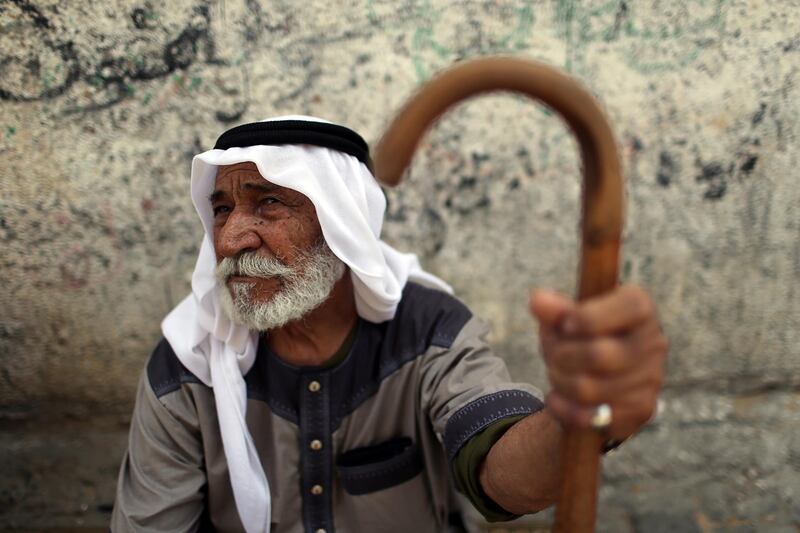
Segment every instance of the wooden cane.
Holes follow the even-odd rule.
[[[598,103],[579,83],[552,67],[533,61],[507,57],[485,57],[461,63],[447,70],[420,88],[408,101],[388,127],[373,152],[374,172],[380,182],[395,187],[400,181],[423,134],[449,107],[474,95],[495,91],[510,91],[520,93],[541,101],[559,113],[567,123],[579,141],[583,167],[582,237],[577,298],[582,300],[612,289],[617,283],[620,240],[623,221],[623,187],[617,150],[611,129]],[[567,430],[562,447],[562,482],[553,531],[560,533],[589,533],[594,530],[602,438],[596,431]]]

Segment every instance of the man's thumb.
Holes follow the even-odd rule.
[[[542,325],[553,327],[557,327],[568,313],[573,309],[575,305],[571,298],[557,292],[543,289],[535,289],[530,292],[529,305],[530,311]]]

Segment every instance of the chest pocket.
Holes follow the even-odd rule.
[[[346,492],[352,495],[362,495],[386,489],[405,482],[413,478],[422,471],[423,465],[419,450],[409,437],[398,437],[388,441],[371,446],[354,449],[344,453],[337,459],[337,468],[342,486]]]

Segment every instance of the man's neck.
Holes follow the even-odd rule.
[[[329,297],[324,303],[301,319],[289,323],[280,328],[269,331],[266,339],[273,352],[286,362],[299,366],[319,366],[325,364],[338,350],[356,324],[357,316],[353,286],[349,269],[334,286]]]

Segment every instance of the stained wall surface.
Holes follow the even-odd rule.
[[[159,321],[187,292],[201,232],[188,197],[189,161],[231,125],[281,114],[311,114],[349,125],[374,143],[393,112],[423,82],[459,59],[499,53],[545,61],[573,73],[602,101],[617,135],[628,188],[622,269],[623,280],[647,286],[656,299],[671,348],[661,411],[649,428],[607,460],[599,526],[607,531],[797,531],[800,523],[800,191],[797,182],[800,160],[800,4],[795,0],[390,1],[182,0],[173,2],[14,0],[0,3],[0,315],[0,469],[0,527],[101,525],[106,517],[137,377],[159,335]],[[533,324],[525,311],[527,287],[544,286],[571,292],[575,277],[580,166],[569,130],[549,110],[515,96],[497,95],[469,102],[448,114],[422,142],[405,185],[390,192],[384,237],[399,248],[418,253],[426,267],[449,281],[463,300],[492,323],[492,341],[516,374],[545,388]],[[547,513],[528,524],[546,524]]]

